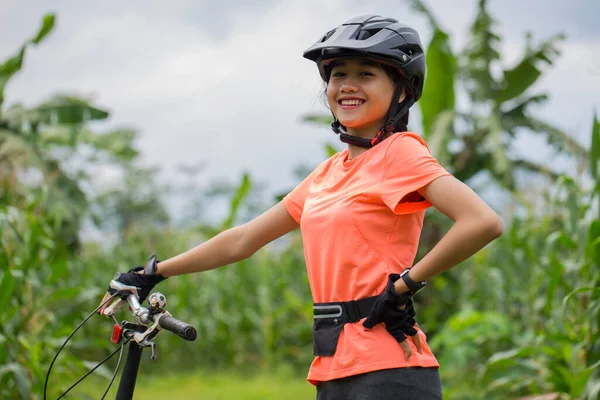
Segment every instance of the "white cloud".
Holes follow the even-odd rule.
[[[315,65],[302,58],[302,52],[328,30],[345,19],[361,14],[378,13],[405,18],[422,33],[425,42],[429,37],[429,30],[423,18],[407,13],[407,7],[395,1],[358,2],[349,0],[273,2],[266,6],[225,7],[215,3],[209,5],[224,8],[211,14],[208,4],[189,0],[166,6],[164,2],[122,3],[111,1],[76,6],[66,2],[58,7],[59,28],[44,44],[29,53],[23,74],[8,87],[8,98],[33,103],[58,90],[75,90],[95,95],[100,104],[108,106],[112,112],[111,124],[133,125],[141,130],[140,147],[147,163],[162,164],[172,175],[173,167],[180,163],[209,162],[204,177],[223,176],[236,179],[246,167],[259,180],[268,181],[271,189],[281,190],[294,184],[291,171],[299,163],[314,165],[324,157],[323,142],[338,140],[330,130],[298,122],[299,116],[312,111],[326,111],[319,100],[321,84]],[[556,118],[566,108],[587,123],[591,116],[591,106],[599,89],[598,82],[578,61],[582,56],[600,65],[592,49],[598,48],[598,42],[571,42],[561,60],[539,85],[555,96],[543,114]],[[10,40],[0,41],[0,54],[9,54],[18,48],[22,38],[30,36],[39,22],[14,17],[25,10],[25,6],[13,2],[0,13],[0,37],[10,35]],[[431,1],[436,15],[458,44],[462,42],[474,10],[474,2]],[[523,35],[518,32],[509,37],[504,49],[511,55],[520,51]],[[33,7],[41,15],[47,5],[41,2]],[[566,79],[564,75],[573,70],[578,71]],[[25,14],[35,20],[33,10]]]

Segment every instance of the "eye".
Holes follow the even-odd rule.
[[[359,74],[362,76],[373,76],[374,74],[372,72],[368,71],[364,71]]]
[[[334,77],[341,77],[345,76],[345,73],[344,73],[340,71],[335,71],[333,72],[332,72],[331,76]]]

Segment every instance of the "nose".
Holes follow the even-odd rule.
[[[340,86],[340,92],[343,93],[350,93],[357,92],[358,88],[353,79],[346,77],[343,81]]]
[[[349,83],[344,83],[340,88],[340,92],[343,93],[353,93],[358,91],[358,89],[356,85]]]

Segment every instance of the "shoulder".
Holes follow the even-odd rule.
[[[328,172],[340,165],[344,157],[344,151],[348,152],[345,150],[339,152],[328,158],[322,161],[312,170],[308,176],[306,176],[305,181],[311,181],[309,182],[319,181],[328,174]]]
[[[386,151],[386,156],[392,156],[392,157],[408,155],[413,155],[425,152],[430,154],[430,150],[424,139],[420,135],[415,132],[400,132],[395,134],[383,142],[389,141]]]
[[[400,132],[393,135],[388,139],[390,142],[389,146],[398,147],[404,145],[420,146],[424,146],[425,148],[429,149],[427,144],[423,138],[419,134],[415,132],[408,131],[406,132]]]

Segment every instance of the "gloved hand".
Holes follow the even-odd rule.
[[[406,340],[406,336],[415,336],[418,332],[414,327],[416,322],[414,318],[414,309],[412,306],[412,300],[409,301],[413,315],[409,314],[408,303],[406,309],[389,309],[386,313],[383,321],[386,327],[386,330],[400,343]]]
[[[390,274],[388,277],[388,283],[385,289],[378,297],[372,309],[363,323],[363,327],[370,329],[382,322],[384,323],[388,332],[402,345],[406,352],[411,348],[403,345],[407,335],[412,337],[419,351],[422,352],[420,340],[414,325],[416,324],[414,307],[411,293],[397,294],[394,289],[394,283],[400,278],[400,274]]]
[[[141,303],[147,298],[154,286],[166,279],[165,277],[157,273],[157,257],[153,255],[149,260],[145,267],[141,266],[138,266],[131,269],[126,273],[118,273],[114,280],[116,280],[126,285],[136,287],[140,303]],[[112,294],[116,293],[116,290],[109,287],[108,292]]]

